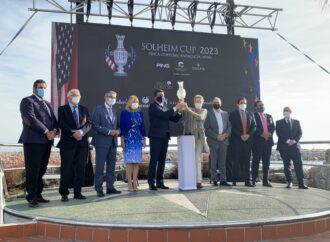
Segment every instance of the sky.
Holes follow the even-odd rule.
[[[274,31],[245,29],[235,28],[235,34],[245,37],[259,38],[260,77],[261,97],[265,104],[267,113],[272,114],[275,120],[282,118],[282,110],[284,106],[291,106],[293,118],[300,120],[303,131],[302,141],[330,140],[330,76],[277,36]],[[70,21],[69,15],[44,13],[40,12],[35,15],[27,26],[0,58],[0,105],[1,109],[0,130],[0,143],[17,143],[22,127],[19,109],[19,103],[23,97],[31,95],[33,82],[37,79],[44,79],[50,84],[45,98],[50,101],[51,53],[51,22],[55,21],[66,22]],[[319,0],[236,0],[234,3],[268,7],[282,8],[277,21],[278,32],[323,66],[330,71],[330,6],[322,11]],[[19,29],[33,13],[27,9],[32,7],[32,0],[1,0],[2,13],[0,17],[0,51],[2,51]],[[107,19],[99,19],[90,17],[90,22],[107,22]],[[226,33],[226,28],[216,28],[214,33]],[[112,24],[122,24],[122,22],[113,21]],[[41,4],[43,0],[35,0]],[[210,31],[204,28],[200,31]]]

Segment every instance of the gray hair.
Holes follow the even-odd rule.
[[[71,96],[73,93],[74,92],[78,92],[80,96],[80,92],[79,89],[70,89],[67,94],[67,97]]]

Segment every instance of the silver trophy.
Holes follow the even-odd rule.
[[[183,86],[184,81],[183,83],[183,81],[179,81],[177,82],[179,87],[177,91],[177,96],[179,100],[184,100],[186,96],[186,91]]]
[[[127,63],[128,57],[128,53],[125,49],[123,43],[124,43],[125,35],[116,35],[117,43],[117,48],[113,51],[114,59],[115,62],[118,67],[117,71],[113,74],[116,76],[127,76],[127,74],[124,70],[124,67]]]

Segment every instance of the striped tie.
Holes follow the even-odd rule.
[[[76,109],[77,109],[77,106],[72,107],[74,108],[73,112],[73,116],[76,124],[79,129],[79,121]]]

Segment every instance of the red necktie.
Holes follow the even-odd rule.
[[[265,133],[268,133],[268,128],[267,121],[266,117],[264,113],[261,113],[261,118],[262,122],[263,130]]]
[[[241,114],[241,118],[243,131],[243,135],[246,135],[247,133],[247,126],[246,115],[244,111],[242,111]]]

